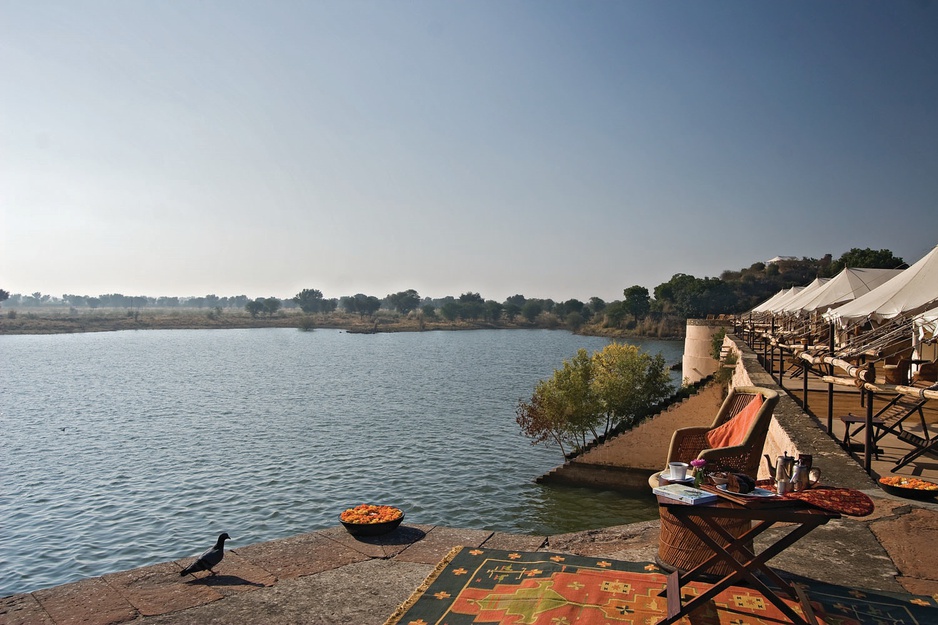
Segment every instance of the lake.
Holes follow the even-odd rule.
[[[226,530],[232,548],[335,526],[342,509],[360,503],[394,504],[406,510],[405,522],[531,534],[554,534],[657,518],[653,498],[630,498],[615,492],[535,484],[535,479],[564,461],[558,448],[531,445],[515,423],[515,404],[581,348],[596,352],[610,341],[551,330],[490,330],[359,335],[336,330],[253,329],[137,331],[57,335],[0,336],[0,427],[5,435],[0,451],[0,597],[197,554]],[[670,364],[681,361],[682,341],[632,341]]]

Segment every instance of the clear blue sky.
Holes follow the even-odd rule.
[[[624,288],[637,284],[652,288],[679,272],[705,278],[778,255],[836,257],[853,247],[887,248],[912,263],[938,243],[938,2],[567,1],[193,2],[0,0],[0,287],[13,293],[291,296],[305,288],[318,288],[329,298],[362,292],[379,297],[410,288],[432,298],[472,291],[499,302],[508,296],[620,300]]]

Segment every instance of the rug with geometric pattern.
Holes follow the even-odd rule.
[[[653,625],[666,616],[666,598],[661,594],[666,586],[666,575],[655,565],[543,552],[514,552],[463,547],[455,549],[436,568],[420,589],[387,620],[386,625]],[[938,625],[938,605],[932,598],[857,591],[812,581],[803,585],[819,623],[824,625]],[[789,622],[777,608],[757,591],[744,587],[730,587],[680,622],[681,625],[778,625]],[[707,590],[708,584],[694,582],[683,587],[684,601]],[[801,615],[802,611],[796,600],[788,604]]]

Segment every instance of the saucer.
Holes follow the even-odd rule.
[[[693,476],[687,476],[682,479],[670,478],[670,472],[666,473],[662,472],[659,476],[661,479],[666,480],[671,482],[682,483],[686,483],[693,482],[694,480]]]

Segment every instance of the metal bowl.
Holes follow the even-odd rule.
[[[352,536],[376,536],[389,533],[398,527],[402,522],[404,518],[404,513],[402,510],[400,516],[394,520],[378,523],[353,523],[344,521],[340,519],[341,523]]]

